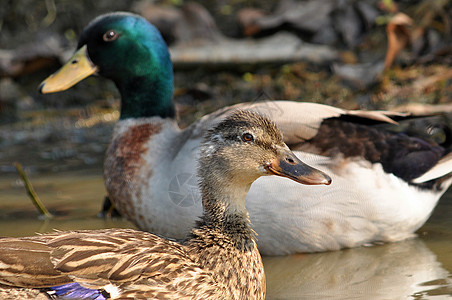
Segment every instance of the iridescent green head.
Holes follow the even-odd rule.
[[[172,99],[173,95],[173,76],[172,65],[167,46],[158,30],[143,18],[131,13],[118,12],[99,16],[90,23],[83,31],[80,37],[76,53],[65,66],[52,76],[45,80],[41,86],[41,92],[46,93],[67,89],[77,82],[94,73],[113,80],[121,93],[122,100],[121,119],[154,116],[173,117],[175,113]],[[54,84],[55,78],[60,78],[60,72],[67,73],[73,72],[72,79],[67,81],[66,85],[59,82]],[[65,68],[76,70],[82,62],[88,66],[78,73],[70,70],[63,72]],[[90,63],[83,62],[86,58]]]

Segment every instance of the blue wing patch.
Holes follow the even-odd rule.
[[[104,300],[110,298],[110,295],[106,291],[86,288],[77,283],[73,282],[74,283],[70,283],[58,286],[51,287],[49,293],[54,295],[61,299],[85,299],[100,300]]]

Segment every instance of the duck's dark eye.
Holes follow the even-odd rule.
[[[252,134],[248,133],[244,133],[242,136],[242,140],[245,142],[250,142],[254,140],[254,138]]]
[[[118,34],[115,30],[108,30],[103,36],[103,40],[106,42],[111,42],[117,39],[119,35]]]

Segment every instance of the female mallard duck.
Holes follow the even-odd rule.
[[[232,108],[252,109],[271,116],[282,131],[286,142],[296,154],[306,158],[311,164],[332,176],[333,184],[328,187],[311,187],[298,185],[276,178],[261,178],[252,187],[247,197],[247,205],[254,228],[260,237],[258,244],[262,254],[279,254],[333,250],[377,242],[397,241],[410,237],[428,218],[439,199],[451,183],[452,160],[448,156],[450,143],[449,130],[442,144],[425,137],[402,131],[394,122],[410,118],[386,112],[348,111],[320,104],[277,101],[238,105]],[[232,109],[226,108],[206,116],[182,131],[176,124],[174,104],[172,100],[173,87],[172,66],[167,48],[157,29],[139,16],[127,13],[114,13],[98,17],[85,28],[79,41],[77,52],[62,69],[44,81],[40,89],[44,94],[67,89],[84,78],[95,73],[114,81],[121,95],[120,119],[115,127],[112,140],[106,154],[104,173],[108,195],[120,212],[142,229],[175,238],[181,238],[190,230],[201,210],[199,190],[189,183],[197,181],[190,177],[195,169],[203,132]]]
[[[62,298],[75,298],[104,299],[108,298],[133,299],[141,298],[156,299],[265,299],[265,277],[263,267],[245,204],[245,197],[252,184],[258,177],[272,174],[289,178],[297,182],[307,184],[330,184],[331,180],[327,175],[306,165],[297,158],[284,143],[280,132],[270,120],[252,112],[236,111],[207,133],[202,146],[198,170],[204,214],[187,239],[180,243],[149,233],[127,229],[112,229],[89,231],[59,232],[31,237],[0,239],[0,284],[23,288],[40,288]]]

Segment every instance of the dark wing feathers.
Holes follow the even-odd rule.
[[[334,118],[323,121],[315,137],[298,145],[292,145],[293,149],[304,149],[308,144],[312,152],[332,157],[339,155],[346,157],[361,157],[372,163],[381,163],[384,169],[387,173],[391,173],[407,181],[409,181],[423,174],[435,165],[443,156],[446,152],[446,149],[434,142],[410,136],[402,132],[394,132],[376,127],[372,126],[359,124]]]

